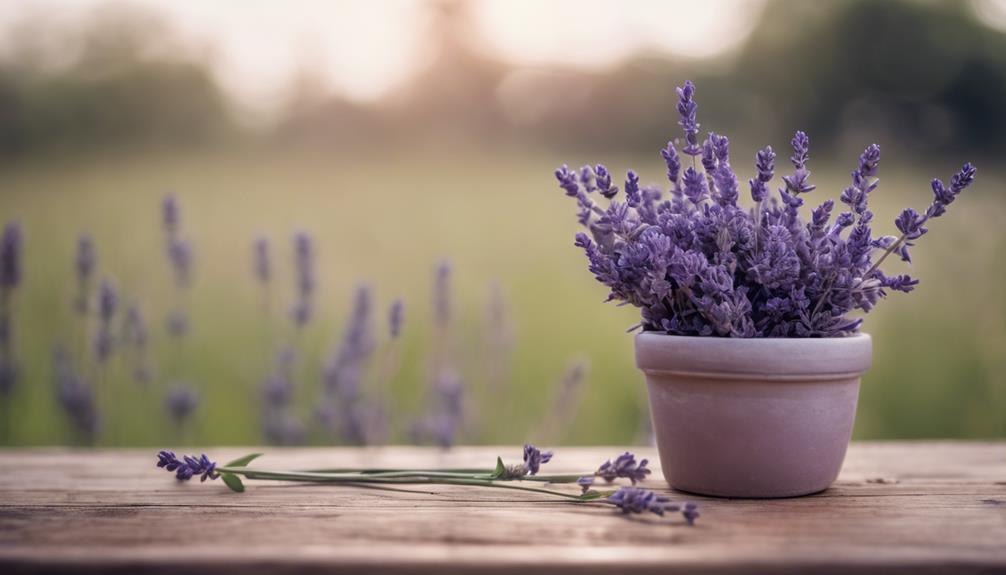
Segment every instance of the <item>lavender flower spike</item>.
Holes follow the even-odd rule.
[[[174,194],[167,194],[162,201],[162,224],[169,237],[174,237],[178,230],[180,219],[178,204]]]
[[[113,285],[107,280],[100,284],[98,296],[98,314],[99,324],[97,333],[95,337],[95,356],[99,362],[104,362],[112,355],[114,341],[111,324],[118,306],[118,295]]]
[[[404,305],[401,299],[397,299],[392,304],[389,310],[389,334],[392,339],[397,339],[399,336],[401,331],[404,315]]]
[[[560,186],[565,192],[567,196],[576,197],[579,195],[580,188],[577,179],[577,174],[574,170],[570,170],[567,165],[563,164],[559,169],[555,170],[555,176],[558,181]]]
[[[685,133],[686,146],[682,151],[683,153],[694,157],[700,154],[702,150],[698,142],[699,125],[696,120],[697,105],[693,98],[695,91],[695,85],[690,81],[686,81],[684,86],[676,88],[679,99],[677,106],[677,110],[680,116],[679,124]]]
[[[670,505],[669,499],[654,492],[634,487],[622,487],[605,501],[618,507],[626,514],[632,513],[636,514],[648,512],[663,516]]]
[[[305,232],[298,232],[294,237],[297,299],[292,311],[292,317],[295,324],[299,327],[306,325],[311,318],[313,294],[315,290],[314,255],[314,243],[312,237]]]
[[[271,275],[271,269],[269,253],[269,243],[267,237],[260,236],[255,239],[253,246],[254,262],[254,271],[256,279],[263,284],[268,283]]]
[[[809,184],[807,181],[810,175],[810,171],[806,169],[806,163],[809,158],[809,137],[803,131],[797,131],[791,142],[793,154],[790,158],[795,170],[792,175],[783,177],[784,182],[786,183],[787,189],[795,195],[806,193],[814,190],[816,186]]]
[[[610,483],[617,478],[629,478],[633,485],[643,480],[652,471],[646,467],[648,463],[648,459],[642,459],[637,463],[634,455],[630,452],[627,452],[617,457],[614,461],[608,460],[599,467],[595,474]]]
[[[176,385],[169,393],[165,400],[165,406],[170,416],[175,423],[180,425],[191,415],[198,405],[198,396],[194,390],[186,385]]]
[[[681,164],[677,151],[672,141],[668,141],[666,148],[662,149],[660,153],[667,167],[667,178],[673,186],[677,187],[679,183]]]
[[[21,224],[12,221],[5,226],[0,243],[0,289],[6,292],[12,290],[18,286],[21,280],[21,267],[23,236]]]
[[[553,456],[553,452],[549,451],[542,452],[542,451],[530,444],[525,444],[523,457],[524,467],[528,474],[532,475],[536,475],[540,469],[541,465],[549,462]]]
[[[84,316],[88,313],[91,281],[96,265],[97,258],[93,241],[90,236],[81,234],[78,238],[75,265],[77,281],[77,293],[74,305],[77,312]]]
[[[759,202],[764,201],[768,194],[768,189],[767,184],[772,180],[774,173],[774,162],[776,155],[771,146],[767,147],[757,152],[756,157],[756,161],[757,177],[749,181],[752,198],[755,202]]]
[[[209,460],[208,456],[203,454],[197,458],[193,456],[184,456],[180,461],[172,451],[163,450],[158,453],[157,467],[162,468],[169,472],[175,472],[178,481],[186,481],[195,476],[200,476],[200,481],[204,482],[208,479],[215,480],[220,476],[216,471],[217,464]]]

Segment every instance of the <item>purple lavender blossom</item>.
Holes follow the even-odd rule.
[[[14,355],[13,346],[12,294],[21,282],[21,267],[23,236],[20,224],[13,222],[6,225],[0,238],[0,394],[5,396],[11,392],[17,380],[19,371]]]
[[[21,280],[22,265],[23,233],[21,225],[17,222],[11,222],[6,225],[0,238],[0,289],[5,293],[9,292],[17,287]]]
[[[699,125],[696,120],[697,105],[693,99],[695,88],[694,84],[690,81],[686,81],[684,86],[676,88],[679,98],[677,106],[677,110],[680,116],[679,124],[684,131],[687,146],[682,150],[685,155],[696,156],[702,152],[698,142]]]
[[[171,312],[170,312],[166,320],[166,328],[169,335],[178,338],[183,337],[188,333],[189,327],[188,316],[183,310],[177,309]]]
[[[172,451],[163,450],[158,453],[157,467],[176,474],[176,478],[180,481],[186,481],[195,476],[199,476],[202,483],[208,479],[215,480],[220,476],[216,471],[217,464],[213,462],[204,454],[198,457],[185,455],[180,461]]]
[[[77,282],[77,293],[74,305],[77,312],[82,315],[88,315],[91,283],[97,261],[96,252],[92,238],[86,234],[78,236],[75,267]]]
[[[295,258],[296,286],[297,299],[292,312],[292,317],[296,326],[303,327],[311,318],[313,295],[315,288],[314,257],[314,242],[311,236],[305,232],[299,232],[294,236]]]
[[[528,475],[536,475],[539,471],[541,465],[549,462],[553,456],[553,452],[549,451],[542,452],[541,450],[530,444],[525,444],[523,456],[524,466]]]
[[[401,299],[396,299],[389,308],[389,336],[393,339],[397,339],[401,332],[404,316],[404,305]]]
[[[677,187],[679,184],[680,171],[681,167],[680,158],[672,141],[668,141],[667,146],[659,152],[664,160],[667,167],[667,177],[672,186]]]
[[[890,291],[910,292],[919,282],[906,275],[887,276],[878,268],[891,253],[911,262],[910,249],[928,230],[929,220],[942,216],[951,202],[974,181],[975,168],[969,163],[951,178],[949,186],[937,179],[932,182],[933,201],[924,212],[906,208],[894,221],[900,236],[873,236],[873,216],[867,198],[878,187],[879,147],[871,144],[861,155],[850,185],[839,198],[849,208],[832,218],[835,202],[827,199],[812,211],[807,222],[799,216],[805,195],[816,188],[809,181],[809,136],[797,131],[791,142],[793,173],[785,176],[778,197],[768,201],[768,184],[774,176],[774,153],[769,146],[756,154],[756,177],[748,181],[758,210],[742,210],[738,204],[737,179],[730,165],[728,138],[714,133],[698,145],[693,84],[679,88],[678,109],[686,136],[686,155],[701,156],[701,171],[695,162],[681,174],[681,186],[672,181],[671,201],[659,201],[660,193],[638,188],[636,173],[626,182],[626,201],[611,198],[604,207],[589,198],[568,168],[557,171],[561,187],[577,199],[578,220],[590,232],[576,234],[575,245],[584,251],[591,274],[609,289],[608,299],[640,307],[642,329],[679,335],[733,337],[837,337],[857,333],[863,319],[847,317],[854,312],[868,312]],[[671,145],[663,154],[673,181],[680,167]]]
[[[449,448],[456,443],[464,418],[464,384],[459,374],[453,368],[445,367],[439,371],[433,382],[434,404],[428,427],[432,432],[436,443],[444,448]]]
[[[6,396],[10,394],[17,382],[18,376],[18,369],[15,363],[4,355],[0,355],[0,396]]]
[[[178,232],[180,219],[178,204],[174,194],[168,194],[162,200],[162,224],[168,237],[172,237]]]
[[[95,357],[99,363],[104,363],[109,359],[114,349],[115,340],[112,330],[112,322],[118,307],[118,295],[113,285],[109,281],[105,280],[100,283],[98,294],[98,329],[95,336]]]
[[[85,438],[90,440],[98,431],[98,417],[93,390],[90,384],[76,373],[69,354],[63,347],[55,347],[53,354],[53,380],[57,402],[66,414],[73,428]]]
[[[565,190],[566,194],[571,197],[577,197],[580,192],[580,187],[577,180],[577,176],[576,172],[569,169],[567,165],[564,165],[555,171],[555,176],[559,182],[561,188]]]
[[[594,474],[609,483],[618,478],[628,478],[633,485],[645,479],[652,471],[647,468],[648,460],[644,458],[637,463],[634,455],[630,452],[626,452],[616,458],[613,463],[610,459],[603,463]]]
[[[302,443],[307,435],[307,430],[303,422],[295,415],[287,411],[273,411],[266,414],[263,423],[264,436],[268,442],[281,445],[294,445]]]
[[[776,156],[770,145],[758,151],[756,155],[756,161],[757,177],[753,179],[749,180],[752,198],[756,202],[760,202],[765,200],[768,194],[768,189],[767,185],[772,179],[774,175],[774,161]]]
[[[622,487],[605,500],[621,509],[624,514],[638,514],[648,512],[663,516],[670,505],[670,499],[651,491],[634,487]]]
[[[271,266],[269,254],[269,243],[267,237],[261,236],[256,238],[253,245],[254,265],[254,274],[257,280],[263,285],[268,283],[271,276]]]
[[[368,363],[375,346],[371,325],[372,304],[370,286],[360,285],[355,292],[352,311],[345,328],[341,343],[325,367],[323,374],[326,395],[318,411],[319,418],[331,430],[339,433],[354,443],[361,443],[366,439],[364,431],[369,428],[369,422],[365,421],[363,404],[362,387]]]
[[[169,392],[165,400],[165,407],[169,415],[176,425],[180,425],[192,415],[199,403],[199,398],[197,392],[190,386],[186,384],[176,384]]]
[[[639,514],[647,512],[662,516],[667,512],[680,512],[688,526],[693,526],[699,515],[697,504],[689,502],[682,506],[670,503],[669,498],[647,490],[634,487],[622,487],[614,494],[608,497],[606,501],[616,506],[625,514]]]
[[[817,187],[808,183],[808,179],[810,175],[810,171],[806,169],[806,163],[809,158],[809,138],[803,131],[797,131],[791,142],[793,153],[790,159],[795,169],[793,174],[788,176],[782,176],[788,191],[794,196],[812,191]]]
[[[607,199],[613,199],[619,191],[617,186],[613,186],[611,175],[605,166],[598,164],[594,169],[595,184],[600,194]]]

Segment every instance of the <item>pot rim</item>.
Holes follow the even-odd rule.
[[[869,334],[861,333],[852,336],[831,338],[729,338],[673,335],[657,332],[642,332],[635,336],[636,366],[647,374],[663,374],[696,378],[764,380],[779,381],[813,381],[857,378],[867,371],[872,361],[872,339]]]

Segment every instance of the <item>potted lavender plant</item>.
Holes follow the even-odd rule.
[[[664,474],[672,487],[700,494],[735,497],[782,497],[809,494],[825,489],[837,478],[852,431],[860,379],[871,363],[871,338],[859,331],[863,319],[851,315],[868,312],[890,291],[910,292],[918,281],[906,275],[886,275],[879,267],[893,254],[910,263],[910,247],[973,180],[976,168],[967,163],[946,183],[932,180],[933,201],[923,214],[908,207],[894,221],[899,235],[873,236],[868,197],[876,188],[880,150],[876,144],[867,147],[841,196],[844,209],[832,220],[835,203],[828,199],[812,211],[808,222],[799,214],[806,194],[811,193],[808,136],[798,131],[792,140],[792,172],[784,176],[777,195],[769,196],[776,156],[770,146],[756,153],[756,177],[748,181],[753,207],[740,207],[738,181],[730,163],[728,138],[712,133],[700,143],[693,83],[677,89],[685,169],[673,141],[662,152],[671,188],[643,187],[634,171],[627,174],[622,198],[603,164],[574,171],[565,166],[555,171],[560,187],[579,204],[578,220],[589,232],[576,234],[575,245],[584,251],[595,278],[610,289],[608,299],[637,306],[642,313],[635,342],[637,366],[646,374],[651,414]]]

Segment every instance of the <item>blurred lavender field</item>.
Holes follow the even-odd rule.
[[[251,121],[199,57],[136,49],[139,39],[114,26],[69,73],[46,68],[44,50],[6,50],[0,78],[0,224],[19,221],[24,233],[23,278],[10,300],[17,379],[0,398],[0,445],[109,445],[410,442],[619,444],[648,441],[644,391],[625,329],[636,322],[636,310],[601,304],[606,291],[591,278],[572,238],[577,226],[551,173],[558,164],[580,165],[603,158],[617,175],[633,167],[646,183],[661,183],[664,169],[657,150],[678,134],[671,87],[687,75],[699,82],[701,127],[735,135],[734,165],[744,179],[752,175],[755,148],[768,143],[781,150],[797,127],[810,132],[816,199],[838,198],[861,147],[878,140],[885,153],[874,201],[878,231],[890,231],[899,208],[928,204],[930,177],[946,178],[966,159],[979,165],[978,181],[915,249],[913,272],[923,282],[913,294],[894,294],[868,318],[864,329],[875,337],[875,365],[864,381],[856,430],[857,438],[1006,437],[1006,275],[1002,153],[1006,150],[1000,94],[1006,84],[1005,34],[975,17],[991,3],[976,2],[967,10],[897,1],[880,10],[838,1],[825,11],[776,1],[753,15],[749,40],[705,61],[649,52],[600,70],[492,58],[450,35],[427,67],[402,87],[364,103],[315,85],[306,75],[278,118]],[[859,28],[868,11],[877,37],[901,21],[906,36],[885,40],[855,78],[828,75],[854,62],[855,39],[840,32]],[[828,73],[799,59],[807,38],[773,35],[786,17],[808,36],[827,34]],[[78,310],[80,234],[91,237],[95,258],[85,319]],[[907,47],[938,56],[930,68],[893,79],[886,73]],[[95,421],[86,417],[61,368],[68,365],[94,389]],[[433,25],[457,34],[466,3],[442,3]],[[784,54],[808,85],[793,85],[750,70],[775,70]],[[99,318],[102,280],[117,296],[107,326]],[[390,308],[400,298],[404,312],[399,339],[389,334]],[[177,201],[178,227],[165,226],[163,201]],[[107,360],[97,361],[103,329],[114,336]],[[107,8],[102,23],[120,22],[126,12]]]

